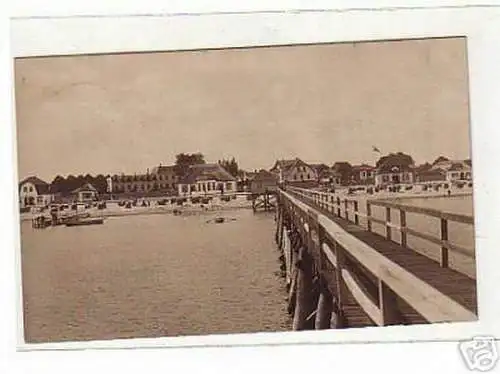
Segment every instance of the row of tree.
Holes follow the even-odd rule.
[[[96,188],[99,193],[106,193],[107,189],[107,176],[100,174],[96,176],[93,176],[89,174],[76,176],[70,175],[65,178],[65,177],[59,175],[55,177],[51,184],[51,193],[60,193],[63,195],[69,195],[73,190],[77,189],[86,183],[89,183]]]

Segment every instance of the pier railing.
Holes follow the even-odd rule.
[[[328,286],[334,296],[337,310],[342,310],[349,297],[353,297],[356,302],[375,324],[382,326],[400,323],[396,301],[399,297],[428,322],[476,321],[476,315],[451,298],[417,277],[344,229],[319,209],[312,208],[298,197],[307,197],[316,201],[319,206],[323,204],[333,209],[345,208],[345,203],[332,203],[332,196],[312,191],[300,191],[296,189],[288,189],[279,191],[280,205],[301,237],[305,237],[308,248],[318,260],[315,261],[321,277],[328,278],[328,267],[333,268],[334,277],[329,282]],[[302,261],[301,252],[298,253],[298,262]],[[347,200],[347,205],[353,205],[353,201]],[[320,313],[320,305],[316,313]],[[327,204],[326,196],[330,199]]]
[[[470,225],[475,225],[473,216],[444,212],[436,209],[406,205],[383,199],[367,199],[363,202],[366,207],[365,213],[359,211],[361,200],[347,197],[341,197],[335,194],[293,187],[286,187],[288,191],[301,198],[313,203],[318,207],[360,226],[360,217],[366,219],[366,229],[372,232],[372,223],[377,223],[384,226],[385,235],[386,239],[394,241],[393,230],[400,232],[400,239],[399,244],[404,247],[408,247],[407,241],[408,235],[423,239],[440,247],[440,266],[448,267],[449,250],[470,258],[475,258],[475,251],[450,242],[449,233],[449,222],[455,222]],[[434,218],[439,220],[440,230],[440,236],[436,237],[428,233],[416,230],[407,226],[407,213],[412,213]],[[374,217],[372,206],[385,207],[385,219]],[[399,224],[392,222],[392,211],[399,211]]]

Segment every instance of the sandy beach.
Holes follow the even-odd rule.
[[[171,214],[178,211],[182,215],[197,214],[205,212],[212,212],[225,211],[239,209],[251,209],[252,205],[251,201],[247,200],[246,196],[237,196],[236,200],[222,201],[218,198],[214,199],[207,204],[194,204],[190,202],[186,202],[181,206],[169,202],[165,205],[158,205],[155,200],[150,202],[151,206],[141,207],[142,200],[139,200],[138,204],[127,209],[123,206],[119,206],[117,201],[107,202],[105,209],[99,209],[95,207],[78,210],[79,214],[88,214],[92,217],[110,217],[134,215]],[[40,215],[41,213],[28,212],[19,214],[21,221],[31,220],[35,217]],[[58,213],[60,217],[70,216],[76,213],[72,210],[65,210]],[[49,210],[42,213],[47,217],[50,216]]]

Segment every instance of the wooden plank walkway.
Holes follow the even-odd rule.
[[[442,268],[439,263],[411,249],[389,240],[378,234],[368,231],[362,227],[337,216],[328,210],[317,205],[291,192],[300,201],[323,214],[340,226],[346,231],[392,261],[452,299],[464,307],[477,315],[477,301],[476,280],[450,268]],[[344,310],[348,327],[361,327],[375,324],[366,314],[356,302],[351,295]],[[403,324],[422,324],[427,322],[402,299],[398,297],[397,302]],[[376,279],[369,279],[363,271],[356,271],[357,275],[369,293],[376,297]],[[332,266],[332,275],[336,269]],[[352,265],[355,267],[360,265]]]

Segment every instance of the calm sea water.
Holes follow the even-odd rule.
[[[206,223],[213,217],[208,214],[183,217],[168,215],[114,217],[107,219],[104,225],[73,227],[52,227],[45,230],[33,230],[29,222],[22,223],[22,265],[26,342],[67,341],[143,337],[149,337],[290,330],[290,323],[286,310],[286,291],[284,281],[279,275],[278,252],[274,243],[274,220],[271,214],[254,214],[249,210],[238,210],[224,214],[236,220],[222,224]]]

